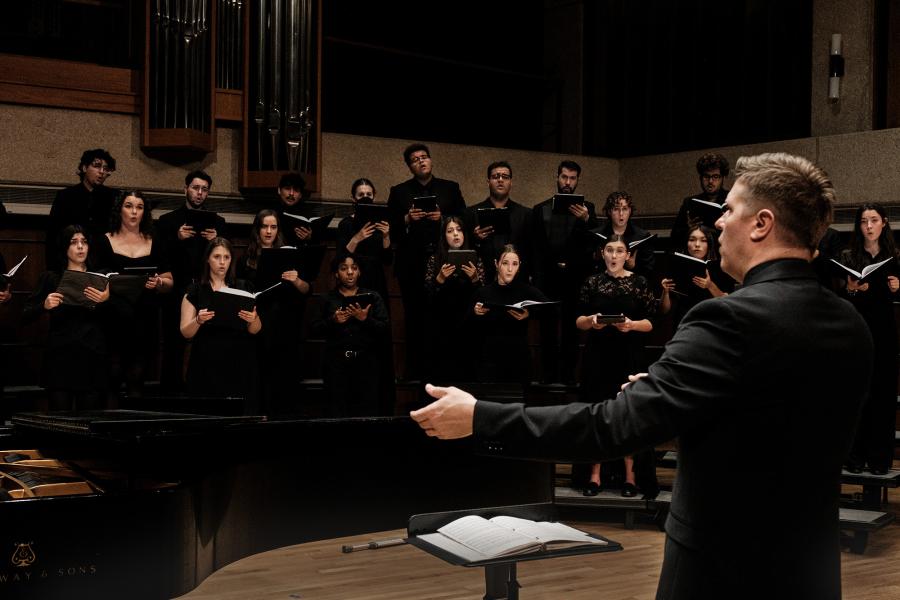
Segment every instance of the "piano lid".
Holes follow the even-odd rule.
[[[59,412],[40,413],[36,412],[15,413],[11,418],[12,424],[16,427],[83,435],[119,436],[180,434],[214,430],[219,430],[232,425],[262,422],[267,418],[263,416],[231,416],[205,415],[133,410],[97,410],[99,411]]]

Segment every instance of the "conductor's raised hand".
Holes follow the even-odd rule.
[[[411,411],[410,415],[429,436],[444,439],[457,439],[472,435],[473,431],[474,408],[477,400],[470,394],[455,387],[437,387],[426,383],[426,392],[436,400],[422,409]]]
[[[623,390],[627,387],[632,383],[644,377],[648,376],[648,372],[640,372],[641,373],[627,375],[629,380],[621,385],[620,389]]]

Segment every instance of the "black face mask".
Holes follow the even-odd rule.
[[[355,201],[355,204],[374,204],[374,198],[370,197],[361,197]]]

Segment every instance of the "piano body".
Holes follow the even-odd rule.
[[[501,505],[552,501],[552,465],[487,457],[469,440],[448,442],[429,439],[408,417],[378,417],[338,420],[266,421],[259,417],[220,417],[139,411],[102,411],[70,415],[19,414],[13,417],[13,426],[0,430],[0,471],[13,477],[0,477],[0,590],[3,599],[93,598],[168,599],[186,593],[217,569],[246,556],[290,544],[405,527],[411,514]]]

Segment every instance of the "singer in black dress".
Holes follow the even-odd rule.
[[[47,271],[41,275],[36,289],[24,304],[24,321],[35,320],[45,313],[49,313],[49,327],[40,382],[47,391],[50,410],[86,410],[103,408],[108,379],[106,342],[103,330],[103,320],[109,293],[108,285],[102,292],[92,287],[85,288],[84,295],[96,304],[93,308],[63,303],[63,295],[57,291],[62,275],[61,271]],[[61,230],[58,246],[60,253],[55,262],[71,270],[88,271],[89,243],[86,228],[80,225],[68,225]]]
[[[159,294],[170,292],[173,288],[173,279],[162,244],[154,238],[151,209],[140,190],[121,191],[115,201],[110,223],[110,231],[97,239],[94,251],[94,263],[99,270],[128,276],[128,268],[154,268],[153,273],[148,273],[142,291],[135,294],[120,294],[113,290],[110,297],[106,331],[109,348],[112,404],[123,380],[129,397],[141,397],[148,369],[158,354],[160,309]]]
[[[873,339],[875,351],[872,377],[868,396],[862,410],[847,465],[849,472],[860,473],[864,467],[874,474],[885,474],[892,466],[895,441],[895,422],[898,369],[897,361],[898,345],[894,305],[900,286],[896,262],[897,251],[884,207],[878,204],[865,204],[857,209],[851,246],[842,253],[840,262],[857,271],[871,264],[894,258],[895,262],[889,263],[872,273],[868,281],[861,284],[851,276],[845,277],[844,292],[867,323]]]
[[[684,315],[699,302],[707,299],[726,295],[734,290],[735,281],[720,269],[717,237],[713,231],[702,225],[697,224],[688,227],[686,248],[679,250],[695,258],[708,261],[705,277],[693,277],[691,281],[678,286],[674,277],[663,278],[661,282],[662,292],[660,300],[660,313],[665,314],[672,313],[673,326],[677,327]]]
[[[256,338],[260,385],[261,412],[271,417],[295,414],[300,388],[299,381],[302,377],[297,372],[297,365],[302,355],[304,332],[303,318],[311,287],[307,276],[303,271],[307,266],[307,261],[301,259],[295,263],[293,268],[271,277],[257,268],[264,249],[276,249],[284,247],[281,225],[276,210],[264,209],[257,214],[252,225],[250,240],[247,250],[238,262],[236,271],[238,280],[251,282],[256,290],[263,290],[279,283],[277,288],[260,295],[257,305],[259,316],[267,325]]]
[[[239,329],[226,325],[210,307],[214,292],[226,286],[248,291],[252,288],[246,281],[235,279],[231,245],[226,239],[218,237],[209,242],[204,253],[203,268],[200,281],[190,284],[182,301],[180,330],[182,335],[191,341],[190,357],[187,374],[187,390],[190,395],[201,397],[244,397],[244,411],[251,414],[258,412],[256,383],[257,365],[252,358],[255,353],[254,335],[262,329],[262,323],[255,307],[250,311],[240,310],[238,317],[247,324]]]
[[[476,252],[474,261],[457,268],[450,262],[450,250],[469,250],[465,234],[466,228],[461,217],[451,216],[443,219],[442,234],[438,244],[438,252],[430,256],[426,263],[425,289],[428,302],[427,318],[429,339],[442,341],[429,345],[430,355],[427,368],[434,382],[469,381],[475,377],[469,314],[472,310],[474,292],[485,284],[484,265]]]
[[[480,335],[481,358],[478,379],[483,382],[527,383],[532,378],[532,360],[528,339],[529,318],[536,309],[512,309],[503,307],[527,300],[547,302],[547,297],[537,288],[517,278],[521,266],[519,254],[514,245],[506,245],[501,250],[495,265],[497,280],[475,291],[471,320],[472,326]]]
[[[646,370],[644,347],[646,336],[654,327],[650,319],[657,312],[657,302],[645,278],[626,270],[625,266],[630,256],[624,235],[611,234],[602,249],[605,271],[586,278],[579,294],[580,316],[576,320],[576,328],[588,332],[583,356],[581,374],[581,396],[584,402],[595,398],[615,396],[629,375]],[[625,473],[622,495],[628,497],[637,495],[637,485],[633,458],[629,456],[624,459]],[[600,463],[594,464],[584,495],[595,495],[601,491]],[[620,323],[606,324],[599,316],[623,315],[625,320]],[[641,486],[645,493],[655,494],[655,476]]]

